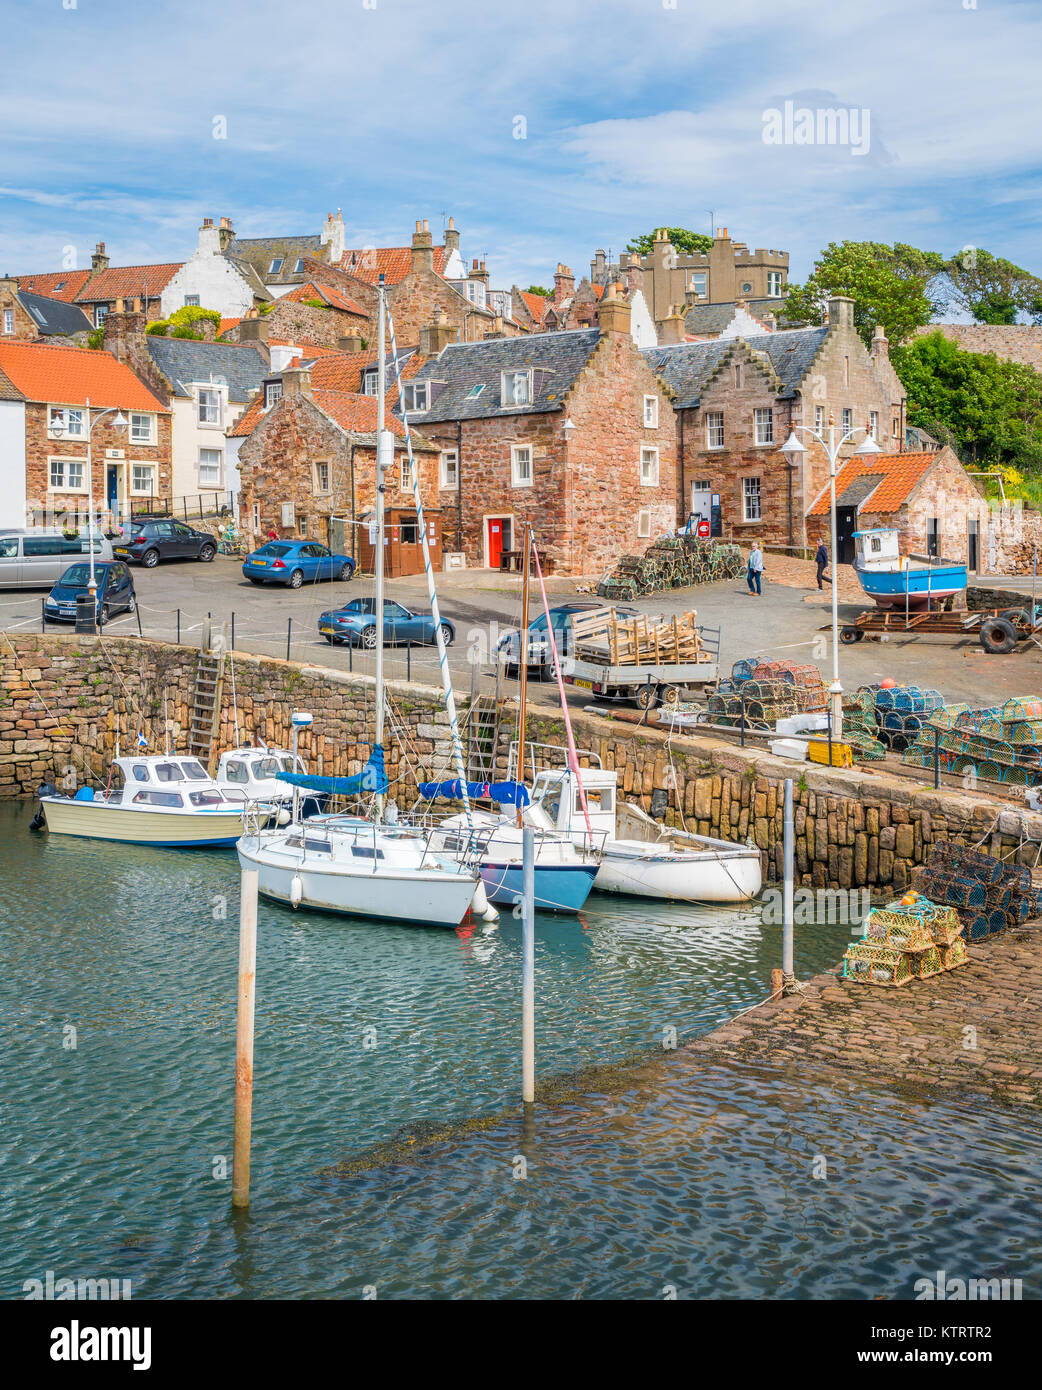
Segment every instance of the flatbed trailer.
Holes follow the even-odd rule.
[[[686,690],[717,682],[719,668],[717,660],[682,663],[668,663],[633,665],[610,665],[574,659],[568,662],[564,679],[566,683],[590,691],[601,700],[633,702],[641,710],[650,710],[661,704],[668,709],[680,704]]]
[[[968,611],[958,611],[941,608],[910,612],[899,608],[866,610],[852,621],[843,623],[840,628],[840,642],[849,645],[864,639],[881,640],[891,637],[915,638],[925,636],[948,638],[977,638],[984,649],[992,654],[1003,654],[1015,651],[1030,642],[1041,646],[1042,623],[1034,622],[1030,602],[1022,608],[992,608]],[[821,630],[829,630],[831,625],[825,625]]]

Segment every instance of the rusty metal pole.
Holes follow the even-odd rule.
[[[258,872],[254,869],[243,869],[241,873],[239,926],[240,930],[238,984],[232,1202],[234,1208],[247,1208],[249,1204],[254,1035],[256,952],[258,906]]]

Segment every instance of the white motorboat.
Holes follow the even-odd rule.
[[[639,806],[617,803],[617,772],[600,768],[583,768],[581,776],[591,828],[602,857],[593,886],[597,891],[695,903],[736,903],[756,898],[762,887],[760,852],[754,845],[743,845],[667,827],[652,819]],[[534,779],[526,820],[535,826],[569,835],[579,845],[589,842],[589,836],[577,776],[569,768],[539,770]]]
[[[286,750],[261,744],[257,746],[239,746],[221,754],[214,780],[222,789],[240,792],[249,800],[264,803],[271,807],[288,811],[293,795],[291,787],[278,780],[280,773],[295,772],[306,774],[307,768],[302,758]],[[301,798],[300,815],[306,817],[317,814],[325,809],[324,801],[321,797],[306,796]]]
[[[110,783],[103,792],[84,785],[72,796],[42,794],[40,816],[51,833],[148,845],[181,847],[233,845],[242,833],[247,802],[242,791],[217,785],[196,757],[168,753],[114,758],[110,775]]]

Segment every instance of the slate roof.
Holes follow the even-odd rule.
[[[320,235],[312,235],[254,238],[234,237],[228,244],[225,254],[234,260],[248,263],[263,284],[292,285],[304,283],[308,277],[303,270],[294,270],[297,260],[309,257],[321,259],[323,254]],[[268,270],[274,258],[281,258],[283,263],[279,272],[272,274]]]
[[[84,312],[74,304],[21,290],[17,296],[42,335],[47,336],[55,335],[70,336],[78,332],[90,331],[94,326]]]
[[[93,409],[118,407],[124,410],[167,413],[168,409],[130,369],[106,351],[35,342],[0,340],[0,371],[28,401],[51,402],[66,405],[84,405],[89,398]]]
[[[226,258],[239,272],[243,277],[256,298],[263,300],[269,300],[273,297],[252,263],[243,256],[237,255],[228,250],[224,253]]]
[[[781,383],[781,398],[793,396],[800,386],[829,331],[826,327],[783,331],[740,338],[720,339],[646,349],[643,354],[651,367],[667,384],[675,394],[674,407],[683,409],[697,407],[703,387],[726,355],[743,342],[751,350],[768,358]]]
[[[736,302],[694,305],[685,312],[685,332],[694,335],[711,335],[721,333],[733,319],[736,309]],[[783,297],[758,299],[748,299],[744,301],[745,306],[754,318],[762,319],[768,313],[773,314],[781,320],[787,300]]]
[[[438,357],[427,360],[413,379],[433,381],[431,409],[409,418],[421,427],[429,422],[553,412],[562,408],[564,397],[598,345],[600,334],[598,328],[529,335],[520,338],[487,340],[483,342],[447,345]],[[532,403],[521,408],[501,405],[501,372],[529,368],[533,370]],[[486,388],[476,397],[469,397],[471,389],[480,384]]]
[[[880,454],[860,458],[852,457],[843,464],[836,478],[837,505],[844,498],[844,505],[861,505],[870,513],[894,514],[905,504],[929,467],[942,456],[937,451],[924,453]],[[829,488],[825,487],[807,511],[806,516],[828,515],[830,510]],[[862,488],[857,485],[869,478],[876,478],[876,485],[861,496]]]
[[[219,379],[227,384],[229,402],[245,402],[251,389],[259,388],[263,379],[269,374],[268,364],[256,346],[205,342],[146,334],[146,346],[153,361],[171,385],[175,396],[191,397],[189,384]]]

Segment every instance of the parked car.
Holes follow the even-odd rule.
[[[0,529],[0,588],[49,588],[58,581],[75,558],[89,554],[88,534],[69,535],[55,528],[14,529]],[[96,530],[93,546],[96,562],[112,560],[113,554],[109,541]]]
[[[353,600],[343,608],[322,613],[319,618],[318,629],[328,642],[335,644],[349,643],[374,650],[378,643],[375,599],[370,597]],[[435,644],[437,640],[435,624],[431,614],[413,612],[395,601],[384,599],[384,642],[389,645],[398,643]],[[451,645],[455,637],[455,628],[451,621],[442,618],[440,624],[445,645]]]
[[[212,535],[195,529],[183,522],[170,519],[157,519],[131,523],[124,529],[124,538],[116,541],[113,548],[116,557],[139,563],[148,568],[154,567],[162,559],[195,559],[205,562],[212,561],[217,551],[216,541]]]
[[[356,564],[353,558],[331,552],[328,547],[318,543],[298,540],[270,541],[248,555],[242,566],[243,575],[253,583],[258,585],[266,582],[281,583],[297,590],[303,583],[324,580],[349,581],[354,575]]]
[[[555,643],[561,660],[573,655],[571,625],[572,617],[581,613],[596,611],[604,607],[604,603],[585,601],[572,601],[550,609]],[[547,632],[546,613],[541,613],[529,623],[527,664],[530,670],[534,668],[546,679],[554,677],[553,654]],[[519,668],[522,630],[515,628],[504,632],[497,645],[497,658],[504,666],[508,677],[517,676]],[[615,605],[615,611],[621,616],[635,616],[636,609]]]
[[[137,605],[132,575],[127,564],[120,560],[95,562],[94,571],[97,588],[97,621],[102,627],[111,617],[120,612],[134,613]],[[46,618],[51,621],[66,622],[76,621],[77,595],[89,591],[90,575],[90,561],[81,561],[67,568],[46,599],[44,605]]]

